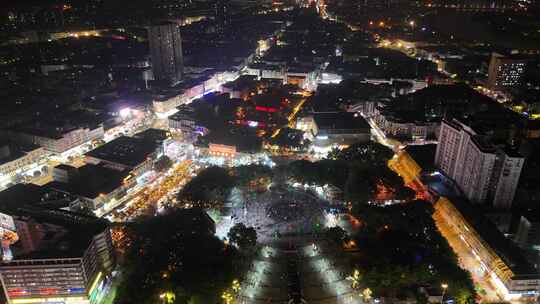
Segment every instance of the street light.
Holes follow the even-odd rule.
[[[356,270],[354,270],[353,274],[347,277],[346,280],[352,281],[351,282],[351,287],[352,289],[356,289],[359,287],[360,281],[362,277],[360,271]]]
[[[232,285],[232,289],[235,294],[238,294],[241,289],[241,286],[238,280],[236,278],[234,281],[233,279]]]
[[[175,298],[175,294],[169,291],[162,293],[159,296],[159,298],[164,302],[162,303],[170,304],[174,302]]]
[[[221,298],[224,300],[225,304],[232,304],[234,299],[233,295],[230,292],[226,291],[222,293]]]
[[[448,284],[446,283],[442,283],[441,286],[443,290],[442,296],[441,299],[441,304],[444,302],[444,298],[446,291],[448,287]]]

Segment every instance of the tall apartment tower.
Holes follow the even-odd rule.
[[[183,63],[182,44],[180,30],[176,24],[170,23],[164,23],[150,26],[149,31],[149,38],[150,52],[152,60],[152,67],[155,79],[171,85],[175,85],[183,79]]]
[[[505,56],[498,53],[492,53],[488,70],[488,87],[493,90],[499,90],[518,85],[524,73],[526,64],[526,60],[519,58],[509,56]]]
[[[493,145],[483,136],[479,135],[470,127],[454,119],[455,120],[442,120],[435,160],[435,164],[447,175],[455,181],[468,199],[474,203],[482,203],[491,201],[495,207],[503,209],[510,209],[514,197],[524,160],[522,156],[509,149],[501,149]]]
[[[229,0],[215,0],[214,5],[214,11],[216,27],[216,32],[219,34],[223,34],[227,25],[228,25],[229,21]]]

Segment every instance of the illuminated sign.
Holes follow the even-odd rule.
[[[94,280],[89,290],[89,294],[93,294],[92,293],[96,287],[98,283],[102,276],[102,272],[101,273],[100,271]]]
[[[69,288],[68,291],[68,293],[83,293],[85,292],[85,288]]]
[[[16,231],[15,225],[12,217],[6,214],[2,213],[0,213],[0,228],[6,229],[12,231]]]
[[[58,293],[58,289],[56,288],[40,288],[39,290],[39,294],[42,295],[49,295],[56,294]]]
[[[256,106],[255,109],[258,111],[268,112],[271,113],[277,112],[277,109],[276,108],[260,106]]]
[[[28,292],[26,290],[22,289],[11,289],[9,290],[8,291],[8,295],[11,297],[18,297],[25,296]]]

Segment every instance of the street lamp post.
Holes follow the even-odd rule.
[[[442,284],[441,285],[441,286],[443,290],[441,300],[441,304],[444,303],[444,298],[446,291],[448,287],[448,284],[444,283]]]

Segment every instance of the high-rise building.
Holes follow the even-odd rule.
[[[182,44],[180,30],[176,24],[170,23],[163,23],[161,24],[149,26],[149,38],[150,52],[152,59],[152,69],[156,80],[163,82],[169,85],[175,85],[183,79],[183,63]]]
[[[446,174],[455,181],[468,199],[474,203],[482,203],[491,201],[495,207],[506,209],[510,208],[514,197],[524,160],[522,156],[510,149],[502,149],[494,145],[483,136],[478,134],[470,127],[455,119],[442,121],[435,159],[435,164]]]
[[[493,90],[499,90],[518,85],[524,73],[527,61],[522,58],[507,56],[497,53],[492,53],[489,65],[488,74],[488,87]]]
[[[228,9],[229,5],[228,0],[215,0],[214,5],[214,9],[216,28],[216,32],[220,34],[224,33],[225,28],[229,22],[229,18]]]

